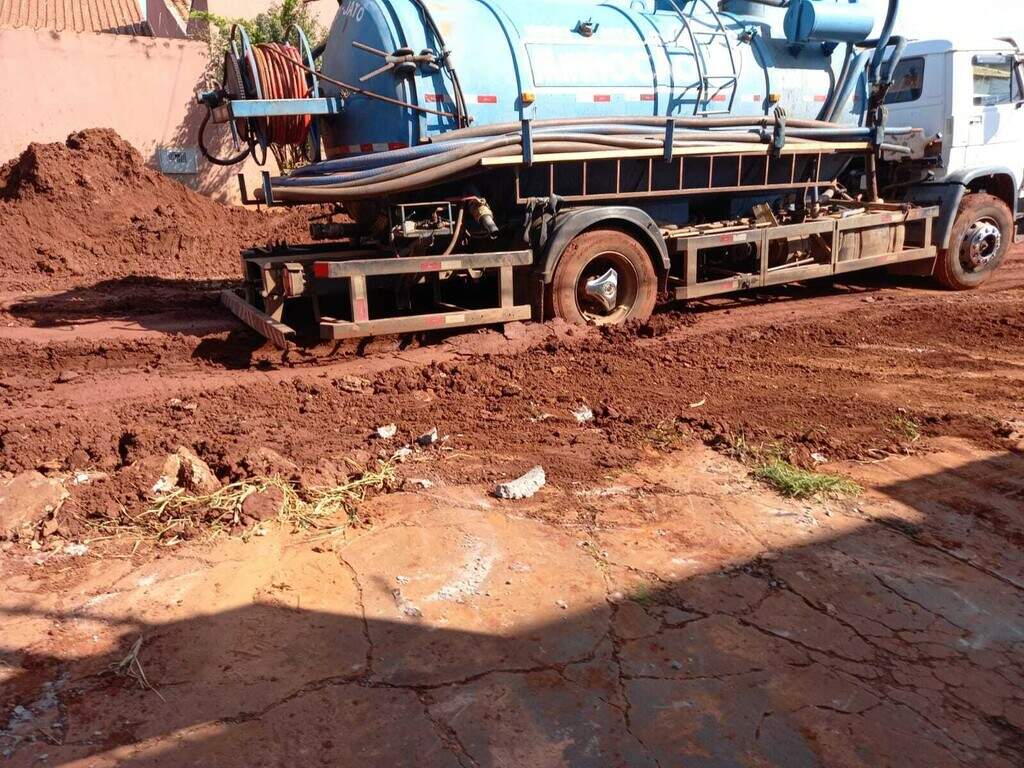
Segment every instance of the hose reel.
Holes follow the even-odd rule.
[[[320,96],[320,88],[311,47],[303,31],[297,25],[291,30],[299,45],[294,46],[287,42],[262,43],[254,45],[245,29],[236,25],[232,30],[229,48],[224,57],[224,73],[219,95],[228,100],[316,98]],[[203,137],[212,112],[212,107],[201,125],[199,146],[203,156],[216,165],[234,165],[251,156],[261,165],[265,163],[269,148],[282,161],[282,155],[289,151],[303,153],[314,163],[321,159],[319,131],[310,115],[240,118],[230,122],[235,147],[246,146],[239,155],[227,159],[214,156],[204,144]]]

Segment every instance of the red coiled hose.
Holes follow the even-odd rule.
[[[309,93],[305,70],[299,50],[291,45],[280,43],[266,43],[253,46],[253,55],[264,99],[305,99]],[[310,115],[266,117],[266,136],[268,143],[283,146],[298,146],[306,143],[312,120]]]

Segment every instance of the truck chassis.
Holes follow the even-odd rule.
[[[552,255],[539,248],[400,258],[350,241],[328,244],[253,250],[243,253],[244,297],[230,290],[221,299],[237,317],[282,349],[289,349],[300,335],[287,319],[288,309],[300,303],[322,341],[546,319],[545,288],[553,268]],[[905,262],[937,258],[932,229],[941,209],[903,204],[835,200],[808,208],[799,223],[781,223],[769,209],[752,218],[691,226],[648,226],[656,231],[652,260],[661,259],[661,294],[679,300],[697,299],[792,282],[828,277]],[[868,197],[873,197],[875,148],[865,142],[785,142],[784,137],[774,146],[721,143],[706,147],[674,148],[669,137],[662,148],[534,157],[528,143],[523,155],[484,161],[482,172],[512,172],[516,203],[556,198],[573,203],[594,205],[588,229],[601,227],[603,205],[620,206],[636,199],[686,200],[718,195],[795,193],[818,200],[823,190],[837,190],[838,169],[859,157],[867,170]],[[447,277],[465,274],[496,280],[495,289],[475,292],[483,306],[464,306],[445,299],[442,290]],[[409,303],[400,296],[374,294],[370,282],[385,277],[429,288],[427,311],[395,311]],[[264,176],[261,204],[276,205],[269,177]],[[535,276],[533,280],[518,280],[524,273]]]

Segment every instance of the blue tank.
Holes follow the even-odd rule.
[[[475,126],[546,118],[613,116],[763,115],[781,104],[792,117],[819,118],[831,96],[845,50],[836,44],[857,42],[871,34],[873,13],[854,1],[803,0],[791,5],[789,22],[768,21],[759,4],[727,1],[722,12],[714,0],[343,0],[330,31],[322,66],[323,74],[393,99],[452,115],[462,111]],[[356,94],[347,99],[345,112],[321,121],[326,149],[331,158],[412,145],[459,127],[454,117],[424,114]],[[448,68],[423,60],[373,74],[387,64],[382,54],[442,56],[445,49],[462,88],[458,90]],[[327,86],[325,92],[337,96],[340,89]]]

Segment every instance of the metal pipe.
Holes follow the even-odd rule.
[[[882,63],[886,48],[888,45],[894,29],[899,10],[899,0],[889,0],[889,4],[885,21],[882,28],[872,60],[869,71],[869,79],[872,84],[877,83],[879,68]]]
[[[884,64],[880,79],[880,83],[884,86],[891,86],[896,69],[903,57],[908,41],[904,38],[899,38],[892,54]]]
[[[861,51],[855,57],[841,89],[831,105],[829,112],[824,118],[829,121],[834,121],[840,111],[849,100],[860,79],[869,58],[869,52]]]
[[[854,48],[852,44],[847,43],[842,66],[838,77],[832,86],[826,100],[821,110],[818,115],[818,119],[825,120],[831,111],[833,103],[839,93],[845,85],[850,73],[850,69],[854,56]]]

